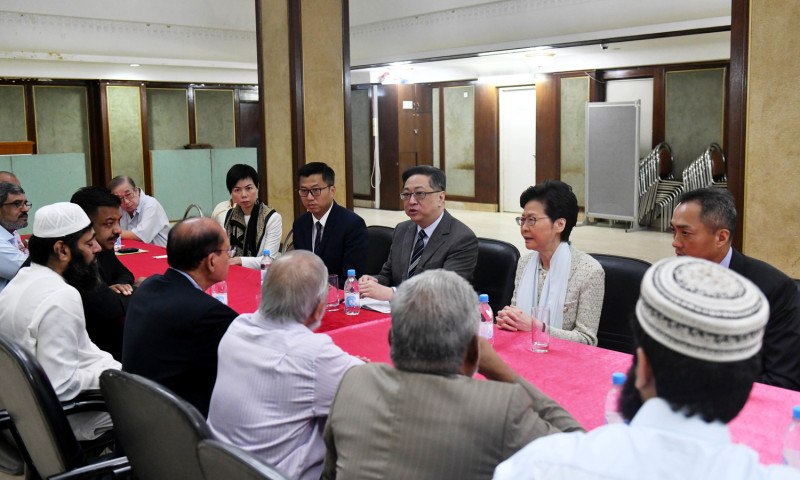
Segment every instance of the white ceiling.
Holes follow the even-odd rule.
[[[254,11],[254,0],[72,0],[66,3],[49,0],[0,0],[0,75],[7,77],[88,78],[236,83],[257,83]],[[513,0],[493,1],[457,0],[350,0],[351,62],[355,71],[359,66],[464,54],[722,26],[730,24],[730,0]],[[521,53],[406,66],[391,74],[419,81],[448,80],[503,75],[528,75],[541,72],[722,59],[729,58],[729,35],[725,33],[611,44],[606,51],[594,46],[554,50],[554,56],[534,57]],[[354,73],[352,82],[369,81],[386,72],[386,67]]]

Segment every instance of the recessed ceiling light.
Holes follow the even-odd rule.
[[[141,65],[136,63],[132,63],[131,62],[130,67],[138,67]]]

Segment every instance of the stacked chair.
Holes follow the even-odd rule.
[[[672,172],[673,168],[673,158],[671,149],[667,143],[661,142],[644,158],[640,162],[639,225],[649,227],[657,218],[661,217],[660,228],[663,232],[669,225],[676,200],[682,192],[683,183],[675,180]]]

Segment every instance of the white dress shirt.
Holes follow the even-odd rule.
[[[318,221],[321,225],[323,230],[322,234],[324,237],[326,223],[333,206],[333,201],[330,207],[320,219],[318,219],[312,215],[312,220],[311,241],[312,251],[314,251],[317,228]]]
[[[720,422],[707,423],[697,416],[687,417],[682,413],[673,411],[667,402],[658,397],[646,401],[629,425],[619,424],[603,426],[587,433],[563,433],[540,438],[526,446],[496,468],[494,479],[575,479],[677,480],[694,479],[799,479],[800,472],[784,466],[764,466],[759,464],[758,454],[746,446],[731,443],[727,425]]]
[[[15,276],[22,263],[27,259],[27,255],[18,248],[15,233],[10,233],[4,228],[0,227],[0,291],[1,293],[11,279]]]
[[[316,479],[320,477],[325,451],[322,433],[339,382],[347,369],[362,362],[341,350],[327,335],[314,333],[299,322],[280,323],[265,318],[258,312],[238,316],[230,326],[219,344],[217,378],[210,404],[208,423],[217,438],[245,449],[255,456],[275,466],[292,478]]]
[[[167,246],[167,237],[170,227],[168,218],[164,209],[156,199],[147,195],[139,188],[140,196],[140,201],[138,206],[132,216],[127,212],[123,210],[120,220],[121,229],[131,231],[139,237],[143,242],[152,244],[163,247]]]
[[[260,270],[264,250],[270,250],[270,257],[276,258],[280,253],[280,245],[282,238],[282,217],[276,210],[269,218],[265,227],[266,231],[259,246],[259,251],[262,255],[250,257],[240,257],[242,262],[242,267],[253,269]],[[227,210],[224,210],[215,217],[218,223],[225,229],[225,223],[227,215]],[[250,214],[243,217],[246,225],[250,222]]]

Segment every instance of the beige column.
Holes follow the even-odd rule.
[[[743,251],[748,255],[764,260],[794,278],[800,278],[800,163],[798,159],[800,132],[800,96],[797,84],[800,77],[800,61],[796,58],[800,48],[800,31],[796,27],[796,20],[800,15],[800,3],[796,0],[750,0],[750,32],[749,36],[747,138],[745,165],[745,206],[743,214],[744,240]]]
[[[284,237],[289,230],[296,215],[304,212],[295,192],[295,173],[300,166],[315,161],[325,162],[333,168],[337,175],[336,201],[345,206],[348,195],[346,165],[347,158],[345,92],[349,86],[346,48],[350,49],[342,32],[346,30],[347,21],[343,22],[343,13],[347,12],[347,0],[256,0],[258,41],[259,45],[259,87],[264,113],[264,142],[267,202],[283,216]]]

